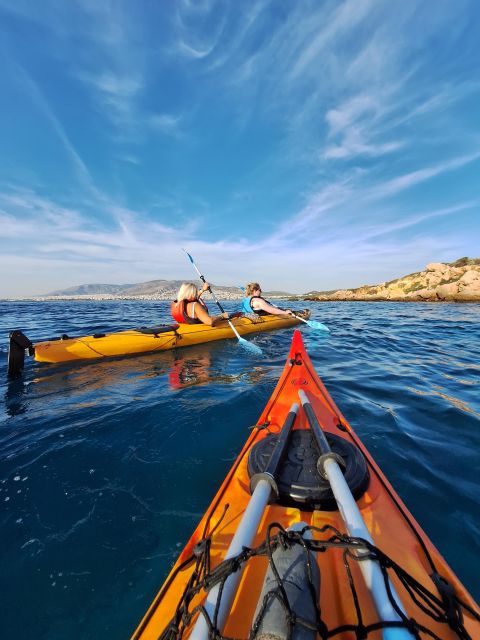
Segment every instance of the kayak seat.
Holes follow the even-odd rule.
[[[161,325],[150,327],[141,327],[134,330],[139,331],[137,332],[144,334],[148,334],[155,335],[171,331],[175,331],[179,328],[179,324],[173,324],[171,325]]]
[[[318,450],[312,432],[308,429],[299,429],[292,431],[287,451],[278,471],[276,479],[279,492],[278,505],[291,506],[307,511],[319,510],[332,511],[337,510],[337,504],[328,481],[320,476],[317,470]],[[353,444],[334,434],[326,433],[327,440],[333,452],[339,454],[345,462],[344,476],[355,499],[358,500],[365,492],[369,484],[369,472],[363,455]],[[278,438],[277,434],[270,434],[253,446],[248,457],[248,472],[250,477],[265,470]]]

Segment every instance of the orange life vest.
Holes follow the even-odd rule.
[[[208,311],[207,305],[200,299],[190,300],[192,301],[183,300],[179,302],[175,300],[171,305],[171,314],[174,319],[179,323],[192,324],[201,324],[201,321],[195,318],[191,318],[187,313],[186,309],[188,302],[197,302],[203,306],[206,311]]]

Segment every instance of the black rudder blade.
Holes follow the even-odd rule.
[[[8,373],[9,376],[15,376],[24,368],[25,352],[26,349],[32,350],[33,348],[32,342],[19,330],[15,330],[9,333]]]

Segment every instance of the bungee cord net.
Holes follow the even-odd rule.
[[[193,555],[178,567],[178,571],[195,562],[195,566],[174,615],[161,634],[158,640],[180,640],[187,638],[197,617],[204,616],[210,640],[240,640],[223,635],[218,627],[218,617],[223,588],[229,576],[242,569],[253,557],[262,556],[268,558],[268,569],[273,577],[271,588],[260,598],[247,640],[258,640],[262,637],[261,626],[273,601],[279,604],[285,623],[287,640],[292,639],[295,629],[304,627],[323,640],[339,637],[350,632],[350,637],[361,640],[387,627],[401,627],[408,630],[414,639],[442,640],[443,636],[425,626],[425,615],[434,622],[444,626],[446,633],[461,640],[473,640],[464,625],[464,613],[480,622],[479,613],[457,598],[448,582],[436,573],[431,576],[436,589],[430,591],[377,547],[363,539],[345,535],[330,525],[322,527],[305,526],[300,530],[287,530],[277,523],[271,523],[264,542],[255,548],[244,547],[241,553],[211,569],[210,550],[213,531],[196,545]],[[344,576],[335,578],[348,580],[353,615],[340,626],[329,628],[322,616],[319,594],[322,578],[315,584],[313,567],[316,562],[316,554],[329,553],[336,550],[342,553]],[[372,559],[380,566],[384,580],[387,596],[399,619],[394,621],[365,622],[358,591],[352,568],[354,563],[358,563]],[[295,611],[288,597],[285,578],[276,566],[275,551],[280,548],[287,550],[298,546],[304,555],[303,562],[305,568],[303,598],[309,598],[311,614],[307,620]],[[424,613],[421,623],[414,615],[407,616],[399,606],[391,591],[390,580],[394,575],[403,587],[401,599],[404,604],[406,595],[415,606],[408,609]],[[207,593],[218,584],[219,593],[214,612],[209,614],[203,605],[194,605],[193,601],[202,592]]]

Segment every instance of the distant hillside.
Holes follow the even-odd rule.
[[[358,288],[324,292],[311,292],[303,297],[308,300],[382,301],[386,300],[397,301],[425,301],[480,302],[480,259],[464,257],[451,263],[429,263],[423,271],[410,274],[394,280],[374,285],[365,285]]]
[[[45,294],[47,296],[66,296],[81,295],[104,294],[117,294],[134,286],[128,284],[124,285],[108,284],[84,284],[82,285],[74,286]]]
[[[78,298],[83,299],[93,298],[98,299],[136,299],[173,300],[176,296],[179,288],[184,281],[180,280],[169,280],[161,279],[141,283],[127,284],[84,284],[54,291],[37,297],[44,299]],[[219,298],[237,300],[243,298],[246,294],[237,286],[223,286],[212,283],[212,287]],[[291,296],[289,293],[273,291],[264,293],[265,297],[280,298]],[[202,283],[198,281],[199,289]]]
[[[268,291],[262,292],[262,296],[275,298],[275,297],[280,298],[286,298],[292,296],[293,294],[283,291],[271,290],[273,291]],[[245,293],[243,293],[243,296],[245,296]]]
[[[44,294],[42,298],[99,297],[106,299],[113,298],[139,298],[173,300],[184,280],[169,280],[161,279],[141,283],[129,284],[84,284],[67,288]],[[223,286],[212,283],[212,287],[219,298],[226,299],[241,299],[246,295],[239,287],[231,286]],[[292,294],[282,292],[265,292],[265,296],[274,298],[287,297]],[[198,281],[199,289],[202,283]]]

